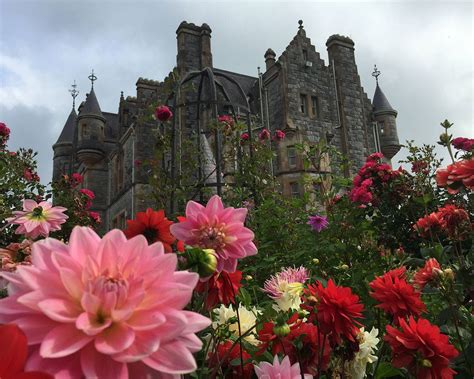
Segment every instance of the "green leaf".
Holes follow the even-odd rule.
[[[401,370],[395,368],[387,362],[384,362],[379,365],[375,374],[375,379],[377,379],[388,378],[396,376],[403,376],[403,374]]]

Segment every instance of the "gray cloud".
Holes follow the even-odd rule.
[[[137,78],[141,76],[159,80],[163,79],[175,64],[176,48],[175,31],[182,19],[199,24],[206,22],[213,28],[212,45],[215,67],[256,75],[257,66],[264,66],[263,54],[269,46],[280,55],[296,33],[298,18],[303,20],[308,35],[327,64],[326,39],[333,33],[349,35],[356,42],[356,57],[362,82],[367,94],[372,97],[375,85],[371,74],[374,62],[381,70],[380,84],[392,105],[399,111],[398,122],[401,140],[413,139],[418,143],[434,144],[441,131],[439,124],[446,117],[456,124],[455,135],[473,136],[473,6],[471,2],[378,2],[366,3],[256,1],[252,2],[220,1],[173,2],[133,1],[84,1],[78,2],[51,0],[38,1],[0,0],[0,117],[13,129],[12,146],[33,146],[40,154],[40,172],[45,183],[51,175],[51,145],[57,138],[71,106],[67,91],[72,80],[77,79],[81,100],[90,87],[87,77],[92,67],[97,74],[96,92],[103,111],[116,112],[121,91],[133,96]]]

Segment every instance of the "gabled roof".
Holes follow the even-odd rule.
[[[56,143],[63,143],[68,142],[72,143],[74,138],[74,132],[76,127],[77,119],[77,115],[75,109],[73,108],[70,113],[65,124],[59,137]]]
[[[381,89],[377,82],[377,84],[373,99],[373,107],[375,112],[380,111],[391,111],[396,112],[393,108],[389,102]]]
[[[243,91],[246,96],[250,93],[257,79],[258,78],[242,74],[215,68],[213,68],[213,73],[220,73],[226,75],[237,82],[241,87]],[[228,80],[224,77],[216,75],[216,79],[225,89],[229,96],[231,101],[236,105],[244,107],[246,104],[246,100],[235,85],[235,84]]]
[[[94,115],[99,117],[104,118],[103,114],[102,113],[96,96],[93,88],[92,88],[90,93],[89,93],[83,106],[80,111],[79,115],[81,116],[90,115]]]

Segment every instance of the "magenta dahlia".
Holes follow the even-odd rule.
[[[198,274],[182,271],[176,271],[177,255],[164,253],[163,245],[159,242],[149,246],[144,236],[139,236],[128,240],[121,230],[112,230],[101,239],[91,228],[75,227],[68,245],[51,238],[34,243],[32,254],[32,266],[20,266],[15,273],[2,274],[9,282],[8,291],[10,296],[0,301],[0,323],[16,323],[28,337],[29,354],[26,366],[28,370],[41,370],[63,378],[106,378],[127,379],[131,377],[158,377],[188,373],[197,369],[192,353],[200,350],[202,341],[194,334],[210,324],[210,320],[196,313],[183,310],[191,298],[193,290],[198,280]]]
[[[202,205],[193,201],[189,201],[186,208],[186,221],[171,225],[170,229],[172,234],[178,239],[184,241],[185,244],[196,247],[214,249],[217,255],[218,260],[217,271],[235,272],[237,265],[237,259],[257,254],[257,249],[253,242],[254,235],[252,231],[244,226],[244,222],[247,214],[247,208],[238,208],[236,209],[232,207],[224,208],[221,198],[215,194],[209,201],[205,207]]]

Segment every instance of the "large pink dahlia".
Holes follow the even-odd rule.
[[[189,201],[186,208],[186,220],[180,223],[171,225],[170,229],[172,234],[178,239],[191,246],[197,247],[214,249],[218,257],[217,271],[235,272],[237,265],[237,259],[257,254],[257,249],[253,242],[254,235],[252,231],[244,226],[244,222],[247,214],[247,208],[236,208],[231,207],[225,208],[219,196],[214,195],[209,201],[205,207],[193,201]]]
[[[14,216],[6,220],[13,225],[19,225],[15,232],[17,234],[22,234],[30,238],[34,239],[40,236],[47,237],[51,231],[56,231],[61,229],[60,225],[64,223],[69,217],[63,213],[68,209],[60,206],[54,206],[50,203],[45,201],[38,203],[33,200],[23,200],[23,211],[13,211]]]
[[[190,300],[198,278],[197,274],[184,271],[176,271],[177,259],[174,254],[164,254],[163,245],[159,242],[149,246],[143,235],[128,240],[120,230],[109,231],[102,240],[91,228],[75,227],[71,235],[69,245],[51,238],[34,243],[32,254],[32,266],[20,266],[15,273],[2,273],[9,282],[8,291],[10,296],[0,301],[0,323],[14,322],[26,333],[30,350],[27,365],[27,370],[38,369],[55,375],[56,379],[91,378],[112,378],[116,379],[168,377],[190,372],[197,368],[192,353],[200,350],[201,342],[195,333],[209,325],[211,321],[198,314],[183,309]]]

